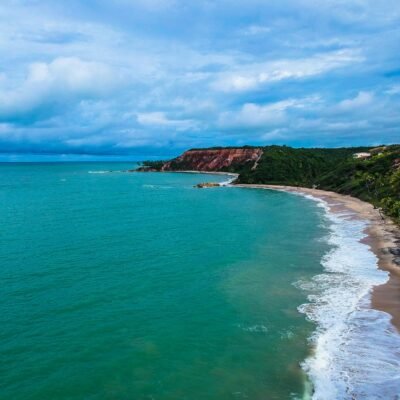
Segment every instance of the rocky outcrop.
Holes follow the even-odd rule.
[[[230,169],[233,167],[250,163],[255,166],[262,154],[262,149],[258,148],[223,148],[221,149],[211,149],[189,150],[184,153],[180,156],[164,164],[162,168],[163,171],[189,170],[198,171],[218,171]]]
[[[205,188],[218,187],[222,186],[218,183],[210,182],[207,182],[203,183],[199,183],[195,185],[195,187],[200,188]]]

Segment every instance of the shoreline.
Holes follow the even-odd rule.
[[[360,241],[367,245],[377,258],[377,264],[379,269],[389,274],[387,282],[381,285],[374,286],[371,291],[371,308],[389,314],[391,318],[391,323],[400,335],[400,266],[394,263],[395,255],[388,250],[394,248],[400,250],[400,228],[395,225],[388,217],[381,216],[378,210],[374,208],[372,204],[351,196],[340,194],[335,192],[318,189],[281,185],[259,184],[230,184],[228,181],[225,186],[255,189],[265,189],[281,191],[303,195],[310,195],[327,203],[330,212],[334,214],[340,213],[346,211],[351,213],[353,218],[362,220],[367,222],[368,226],[365,230],[366,237]],[[206,171],[187,170],[183,171],[162,171],[164,172],[197,174],[216,175],[224,175],[237,178],[240,174],[218,171]]]
[[[388,218],[383,219],[377,210],[371,204],[350,196],[323,190],[280,185],[254,184],[238,184],[230,186],[234,187],[256,189],[265,189],[281,191],[303,195],[310,195],[327,203],[330,212],[334,214],[340,213],[345,211],[350,212],[352,218],[358,219],[366,221],[368,225],[365,230],[366,236],[361,242],[367,244],[378,260],[378,267],[389,274],[388,281],[382,285],[374,286],[371,291],[371,307],[376,310],[385,312],[391,316],[391,323],[397,330],[400,334],[400,267],[393,262],[395,257],[389,250],[389,248],[397,248],[400,235],[400,229]]]

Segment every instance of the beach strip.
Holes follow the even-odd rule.
[[[388,313],[392,318],[391,322],[397,329],[400,333],[400,267],[394,262],[395,256],[392,252],[399,251],[400,230],[390,219],[384,216],[370,204],[361,200],[348,195],[344,195],[334,192],[316,189],[298,187],[279,185],[255,184],[238,184],[233,186],[237,187],[275,190],[294,193],[302,195],[308,195],[325,201],[329,208],[329,212],[336,213],[350,212],[354,217],[367,221],[368,226],[366,230],[367,237],[362,242],[368,244],[378,259],[378,264],[379,268],[389,273],[389,279],[385,284],[374,287],[372,292],[371,305],[374,309]]]

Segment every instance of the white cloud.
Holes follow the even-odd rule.
[[[222,73],[218,77],[216,81],[212,83],[212,87],[217,90],[225,92],[238,92],[256,89],[266,83],[280,81],[287,79],[299,79],[306,78],[322,74],[332,70],[344,67],[361,62],[363,58],[358,51],[348,49],[315,55],[309,58],[281,60],[268,62],[260,64],[249,64],[234,68],[234,70]]]
[[[58,90],[62,90],[75,93],[92,93],[96,94],[109,90],[118,79],[114,74],[109,67],[101,63],[84,61],[78,58],[70,57],[56,58],[50,63],[34,63],[30,65],[29,72],[27,79],[26,84],[31,85],[39,85],[50,86]]]
[[[398,141],[399,89],[398,76],[385,74],[398,69],[395,58],[400,32],[398,0],[379,2],[375,0],[288,0],[284,2],[251,0],[245,3],[234,1],[127,0],[79,2],[56,2],[49,0],[2,0],[0,5],[0,132],[3,147],[29,149],[30,144],[40,150],[59,147],[116,149],[161,144],[170,148],[225,144],[247,144],[267,140],[300,144],[299,137],[308,135],[307,145],[318,142],[322,131],[332,142],[357,132],[360,144],[368,134],[387,141]],[[304,101],[316,91],[327,97],[323,102]],[[265,99],[280,95],[289,99],[267,105]]]
[[[257,25],[250,25],[241,31],[243,34],[248,36],[259,35],[269,33],[271,30],[271,28],[267,26]]]
[[[196,126],[196,121],[189,119],[169,119],[164,112],[149,112],[145,113],[137,113],[137,119],[140,124],[144,126],[167,127],[176,128],[174,129],[181,130],[194,129]]]
[[[390,95],[395,95],[400,94],[400,85],[394,85],[388,89],[385,93],[389,94]]]
[[[263,135],[259,138],[264,141],[272,140],[281,139],[285,138],[287,133],[288,133],[288,130],[284,128],[276,128],[278,129],[274,129],[263,134],[261,134]]]
[[[141,113],[137,114],[137,118],[139,123],[143,125],[170,125],[171,121],[166,118],[165,113],[161,112],[149,112],[147,113]]]
[[[343,100],[337,105],[336,110],[341,111],[353,111],[370,105],[374,100],[374,95],[372,92],[360,91],[357,96],[353,98]]]
[[[113,72],[111,68],[101,63],[84,61],[78,58],[70,57],[55,58],[51,63],[36,62],[29,65],[28,72],[24,80],[20,83],[16,83],[13,88],[13,83],[8,83],[8,89],[3,89],[0,93],[0,116],[6,117],[7,115],[28,112],[47,102],[67,100],[75,97],[79,99],[92,96],[101,96],[110,92],[121,80],[121,76]]]
[[[256,128],[258,127],[275,125],[284,123],[287,117],[287,111],[290,109],[301,109],[309,106],[319,101],[319,97],[308,97],[310,98],[296,99],[289,99],[273,103],[262,105],[251,103],[245,103],[237,113],[233,111],[222,113],[219,119],[219,125],[222,127],[245,127]]]
[[[130,7],[134,7],[132,8],[138,7],[148,11],[152,11],[156,12],[163,11],[172,7],[176,6],[177,0],[134,0],[136,1],[128,0],[114,0],[114,2],[120,5],[124,5]]]
[[[322,128],[323,130],[328,131],[343,131],[356,130],[365,129],[369,127],[369,122],[365,120],[359,120],[361,121],[337,122],[327,122]]]
[[[331,120],[322,118],[318,118],[308,119],[301,118],[293,123],[293,129],[300,131],[305,131],[310,133],[321,132],[342,132],[359,130],[368,128],[370,124],[368,121],[363,119],[359,120],[350,121],[346,120],[342,121]]]

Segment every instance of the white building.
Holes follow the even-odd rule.
[[[359,159],[363,159],[371,157],[371,154],[367,152],[361,152],[359,153],[354,153],[353,156],[354,158]]]

